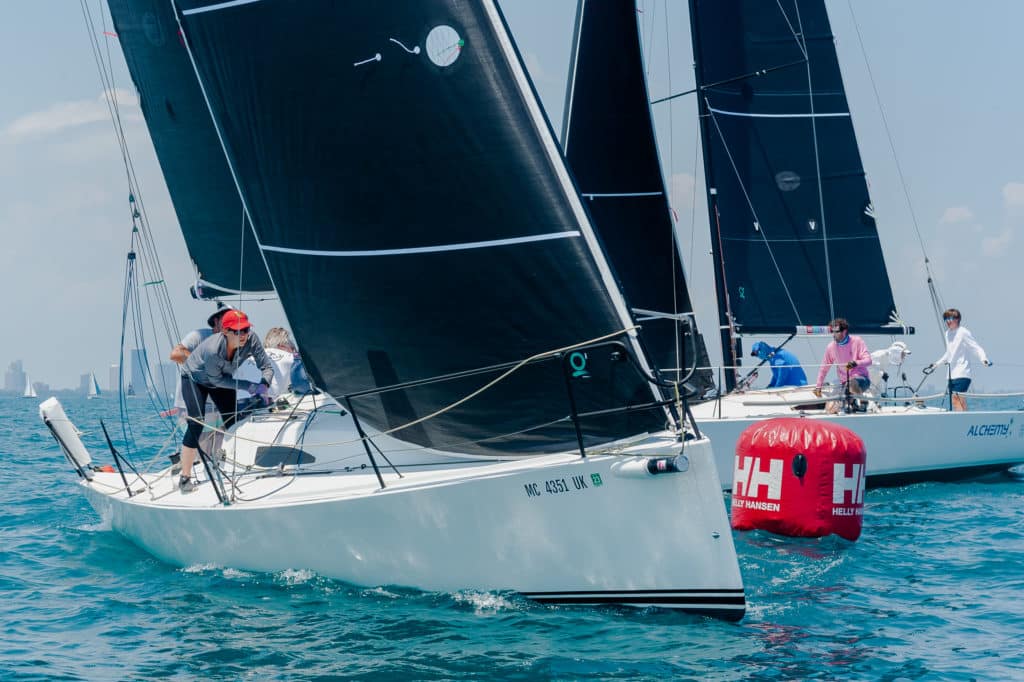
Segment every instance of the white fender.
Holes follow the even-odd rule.
[[[80,438],[77,428],[70,422],[57,398],[51,397],[39,405],[40,416],[64,452],[85,475],[88,479],[92,480],[92,459]]]

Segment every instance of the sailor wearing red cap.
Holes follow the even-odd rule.
[[[198,345],[183,364],[182,392],[188,416],[188,422],[183,440],[179,486],[182,492],[190,492],[195,486],[191,473],[193,464],[198,453],[199,437],[202,432],[207,397],[211,398],[222,416],[225,430],[236,421],[236,388],[247,390],[254,395],[265,396],[274,376],[273,363],[266,353],[257,335],[251,333],[251,324],[243,311],[229,310],[221,316],[221,333],[214,334]],[[259,383],[235,379],[232,375],[242,362],[251,357],[263,375]]]

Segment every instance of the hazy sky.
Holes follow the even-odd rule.
[[[997,367],[976,373],[980,387],[1024,387],[1024,363],[1015,345],[1024,330],[1018,292],[1024,255],[1018,228],[1024,224],[1024,105],[1018,72],[1024,56],[1018,32],[1024,24],[1024,1],[853,0],[857,20],[921,230],[945,304],[958,307]],[[7,4],[7,30],[0,46],[4,84],[0,108],[0,221],[5,239],[0,258],[7,330],[0,337],[0,367],[21,358],[34,379],[58,387],[77,386],[79,374],[92,370],[106,383],[106,368],[117,359],[124,268],[131,227],[124,170],[110,124],[79,3],[72,0],[24,0]],[[828,5],[897,305],[920,333],[908,339],[917,368],[935,359],[943,350],[928,301],[921,253],[846,0]],[[690,96],[656,108],[659,137],[691,283],[700,321],[713,340],[716,323],[702,174],[695,163],[698,140],[694,100]],[[119,87],[125,89],[126,132],[182,331],[201,324],[213,306],[189,299],[192,271],[117,43],[110,41]],[[556,130],[560,128],[575,2],[571,0],[510,0],[502,5]],[[642,1],[652,96],[691,88],[693,79],[686,5],[682,0]],[[285,320],[276,303],[246,306],[260,332]],[[801,342],[793,347],[808,364],[819,361],[822,344]],[[872,348],[885,347],[889,339],[868,339]],[[95,17],[103,3],[87,0]]]

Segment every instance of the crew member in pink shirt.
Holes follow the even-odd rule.
[[[841,384],[848,384],[850,393],[861,394],[870,384],[870,380],[868,367],[873,363],[866,344],[861,337],[849,334],[847,321],[843,318],[837,318],[830,323],[833,339],[826,349],[822,365],[819,371],[814,392],[817,397],[821,397],[821,388],[832,365],[836,365],[837,373]]]

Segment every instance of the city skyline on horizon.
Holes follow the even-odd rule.
[[[32,371],[20,357],[7,362],[4,377],[3,392],[20,392],[24,389],[26,377],[31,378],[33,386],[44,385],[55,391],[78,391],[83,389],[86,378],[95,376],[103,390],[113,391],[117,385],[120,368],[120,363],[112,363],[106,366],[105,371],[91,369],[78,373],[78,385],[62,386],[48,380],[42,374]],[[148,385],[149,381],[145,379],[146,375],[153,377],[153,381],[160,384],[167,383],[172,371],[175,377],[179,370],[174,363],[167,361],[161,361],[148,364],[148,372],[142,374],[141,366],[138,372],[134,372],[135,364],[131,364],[125,386]],[[142,382],[136,377],[141,374]],[[12,382],[17,382],[19,386],[14,386]]]

